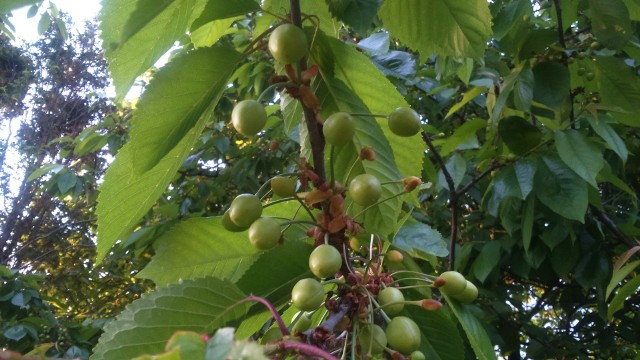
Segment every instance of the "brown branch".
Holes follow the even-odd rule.
[[[324,163],[324,149],[325,143],[322,131],[322,125],[317,122],[314,110],[308,107],[301,101],[300,103],[303,109],[305,123],[308,130],[312,153],[312,157],[315,174],[320,178],[319,182],[320,184],[324,183],[326,179]],[[302,21],[300,5],[300,0],[290,0],[290,15],[292,24],[302,28]],[[299,71],[302,72],[307,69],[307,58],[305,57],[298,62]]]
[[[553,0],[554,6],[556,11],[557,21],[558,35],[560,44],[564,50],[565,48],[566,50],[566,44],[564,36],[564,29],[562,21],[562,10],[560,4],[560,0]]]
[[[622,232],[614,221],[610,217],[595,206],[590,206],[591,211],[595,214],[598,219],[620,240],[631,248],[637,245],[633,240],[629,238]],[[636,253],[636,256],[640,257],[640,254]]]
[[[446,167],[446,164],[433,144],[428,134],[423,130],[421,134],[424,141],[432,153],[436,161],[441,167],[450,192],[449,199],[452,214],[451,217],[451,226],[449,244],[448,270],[453,270],[455,262],[455,246],[457,238],[458,226],[458,193],[457,195],[455,184],[451,175]]]
[[[506,164],[501,163],[497,162],[493,162],[489,168],[479,175],[477,176],[473,179],[466,185],[457,191],[456,194],[459,197],[463,195],[468,191],[483,178],[488,175],[493,171],[497,169],[506,165]]]

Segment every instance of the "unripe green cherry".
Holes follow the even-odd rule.
[[[236,105],[232,111],[231,117],[232,123],[237,132],[247,137],[255,135],[263,129],[267,120],[267,114],[264,106],[255,100],[243,100]]]
[[[388,315],[395,315],[401,312],[404,308],[404,304],[400,302],[406,301],[403,294],[400,290],[394,287],[388,287],[383,289],[379,292],[377,300],[380,306],[384,306],[383,309]],[[394,305],[387,305],[392,304]]]
[[[293,178],[281,176],[276,176],[271,179],[271,183],[270,183],[273,193],[283,198],[295,196],[296,192],[297,184],[297,179]]]
[[[386,335],[384,331],[380,326],[373,324],[367,324],[360,327],[357,335],[360,348],[362,353],[365,354],[377,355],[382,353],[387,344],[387,340]]]
[[[418,326],[411,318],[403,316],[397,316],[388,323],[385,333],[389,344],[396,350],[406,355],[411,353],[420,347],[421,339],[421,334]]]
[[[400,263],[403,261],[404,257],[403,255],[400,251],[396,250],[388,250],[385,256],[385,259],[393,263]]]
[[[378,179],[374,176],[370,174],[362,174],[357,176],[350,182],[349,189],[349,194],[355,203],[364,207],[371,205],[377,202],[381,195],[382,191],[381,185]]]
[[[478,296],[478,290],[476,286],[474,284],[467,280],[465,289],[462,292],[455,295],[452,295],[455,299],[463,303],[468,304],[474,301]]]
[[[303,311],[302,313],[299,317],[293,328],[294,331],[303,332],[307,330],[311,327],[312,323],[311,317],[307,316]]]
[[[322,279],[332,276],[338,272],[342,265],[342,255],[334,246],[327,244],[322,244],[315,248],[309,257],[309,267],[313,274]]]
[[[343,112],[337,112],[328,117],[323,124],[323,132],[326,143],[338,147],[343,146],[351,142],[355,133],[355,125],[350,114]]]
[[[406,107],[400,107],[391,112],[388,116],[388,125],[391,131],[398,136],[407,137],[417,134],[421,129],[421,123],[419,115],[413,109]]]
[[[410,355],[410,359],[413,360],[425,360],[426,358],[424,354],[420,351],[416,350],[417,351],[413,351]]]
[[[453,296],[462,292],[466,289],[467,281],[463,275],[458,272],[454,271],[447,271],[443,273],[438,277],[445,281],[445,284],[438,288],[445,294]]]
[[[262,217],[253,222],[249,228],[249,239],[252,245],[261,250],[268,250],[276,246],[280,239],[281,235],[281,226],[276,219],[269,217]]]
[[[229,217],[231,221],[241,228],[248,227],[257,219],[262,215],[262,205],[260,199],[256,196],[252,194],[239,194],[231,203],[229,209]]]
[[[234,232],[240,232],[245,230],[249,228],[247,227],[241,227],[235,224],[230,218],[230,212],[228,209],[223,215],[221,219],[221,223],[224,228],[229,231]]]
[[[294,286],[292,290],[292,301],[294,306],[303,311],[313,311],[323,304],[325,297],[324,289],[318,280],[310,278],[306,278],[298,281]]]
[[[269,39],[268,46],[269,50],[274,58],[279,62],[285,64],[291,64],[296,63],[304,57],[308,51],[308,44],[306,36],[302,29],[292,24],[282,24],[275,29],[271,34]]]

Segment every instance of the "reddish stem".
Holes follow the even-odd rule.
[[[259,302],[266,306],[272,314],[281,331],[284,336],[289,336],[290,333],[287,327],[284,323],[278,312],[271,303],[267,300],[261,297],[251,295],[246,298],[246,301],[254,301]]]
[[[286,341],[281,343],[280,347],[284,350],[294,350],[298,352],[303,355],[306,355],[312,357],[317,357],[329,360],[337,360],[337,358],[332,355],[324,350],[313,345],[309,344],[291,341]]]

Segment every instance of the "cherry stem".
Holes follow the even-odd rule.
[[[291,201],[295,201],[296,199],[296,197],[286,197],[288,198],[283,198],[275,200],[274,200],[263,205],[262,207],[265,208],[285,202]]]
[[[431,284],[432,282],[432,280],[422,277],[413,277],[411,278],[403,278],[397,279],[387,285],[390,285],[397,284],[401,281],[423,281],[423,282]]]
[[[329,353],[322,349],[316,346],[310,344],[292,341],[285,341],[279,344],[279,349],[289,351],[293,350],[303,355],[315,358],[322,358],[328,360],[339,360]]]
[[[313,213],[312,212],[307,206],[304,202],[303,199],[296,195],[295,197],[296,199],[306,211],[311,218],[314,222],[317,222],[317,220]]]
[[[280,224],[281,226],[285,225],[298,224],[307,224],[315,226],[320,226],[318,223],[306,220],[287,220],[289,221],[285,221]]]
[[[398,193],[378,201],[377,202],[366,207],[360,211],[360,212],[353,216],[353,220],[357,218],[363,214],[371,208],[380,204],[384,202],[403,195],[407,192],[403,191],[402,191]]]
[[[361,113],[350,113],[351,116],[357,116],[368,117],[372,117],[387,118],[388,116],[388,114],[379,114]]]
[[[434,279],[438,277],[432,275],[428,275],[421,272],[409,270],[397,270],[399,271],[395,271],[389,274],[389,276],[393,277],[398,274],[408,273],[413,274],[420,275],[427,278],[432,278]]]
[[[360,160],[359,156],[352,164],[348,171],[344,181],[345,186],[348,186],[348,182],[354,169],[356,165]]]
[[[266,306],[272,314],[274,319],[278,325],[284,337],[285,336],[290,336],[290,333],[287,327],[284,323],[278,312],[275,308],[267,299],[253,295],[249,295],[244,301],[252,301],[259,302]]]

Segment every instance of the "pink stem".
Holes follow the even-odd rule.
[[[287,350],[294,350],[298,352],[303,355],[306,355],[314,357],[319,357],[328,360],[337,360],[337,358],[332,355],[324,350],[310,344],[303,343],[291,341],[286,341],[281,344],[282,349]]]
[[[281,331],[284,336],[289,336],[290,333],[287,327],[284,323],[278,312],[271,303],[267,300],[261,297],[251,295],[246,298],[247,301],[254,301],[259,302],[266,306],[272,314]]]

